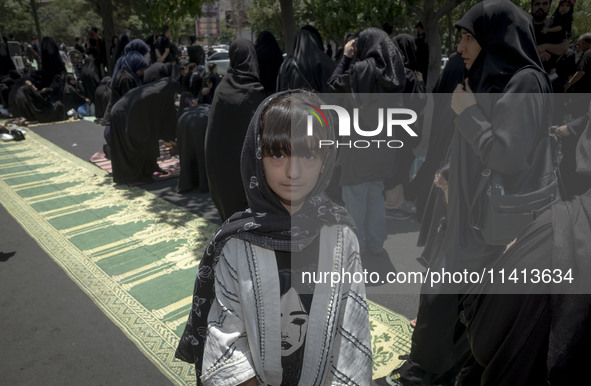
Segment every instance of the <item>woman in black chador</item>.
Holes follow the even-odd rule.
[[[359,107],[361,127],[372,128],[377,127],[375,107],[382,107],[387,99],[388,107],[403,106],[403,92],[406,81],[402,55],[388,35],[382,29],[368,28],[360,33],[358,38],[351,40],[345,45],[344,53],[328,83],[332,91],[348,93],[354,96],[356,100],[355,106]],[[391,177],[395,169],[395,159],[397,151],[384,147],[372,149],[353,148],[343,148],[339,160],[342,171],[340,178],[342,189],[342,197],[346,207],[358,225],[358,235],[361,251],[371,260],[378,260],[384,257],[383,245],[387,237],[383,192],[384,188],[383,181]],[[389,141],[385,129],[370,139]],[[354,141],[368,139],[354,132],[349,139]],[[380,98],[379,94],[389,93],[387,98]]]
[[[171,127],[176,127],[176,109],[174,103],[174,96],[180,89],[180,84],[173,78],[164,78],[158,81],[137,87],[125,94],[113,107],[111,114],[111,156],[114,182],[132,184],[148,183],[153,181],[152,176],[154,172],[165,173],[158,167],[157,160],[159,153],[159,140],[162,136],[162,130]]]
[[[329,92],[327,83],[335,68],[335,65],[329,57],[325,54],[320,36],[309,28],[304,27],[296,35],[293,54],[286,59],[281,66],[277,82],[277,91],[302,88],[319,92]]]
[[[217,87],[211,109],[205,140],[205,156],[208,184],[211,196],[223,222],[235,212],[244,210],[248,206],[240,174],[240,157],[245,135],[252,115],[265,96],[263,88],[259,81],[258,66],[254,44],[244,39],[238,39],[232,43],[229,51],[230,63],[227,73]]]
[[[264,88],[267,95],[273,94],[276,90],[277,79],[283,59],[282,52],[275,38],[271,32],[267,31],[262,31],[257,38],[255,45],[259,69],[260,81]]]
[[[49,87],[52,83],[55,76],[66,72],[65,66],[61,59],[58,46],[51,37],[44,37],[42,43],[41,51],[42,67],[42,78],[41,87],[44,88]]]
[[[496,260],[506,246],[487,245],[478,229],[472,227],[474,221],[472,208],[483,169],[488,168],[502,177],[506,194],[528,192],[538,188],[545,172],[548,142],[548,127],[551,120],[552,104],[551,86],[537,53],[531,16],[507,0],[488,0],[474,5],[456,25],[462,36],[458,51],[462,55],[466,69],[465,83],[457,86],[451,104],[456,114],[454,136],[451,142],[447,215],[448,225],[441,247],[431,263],[431,271],[439,270],[481,272]],[[419,308],[417,325],[413,335],[410,359],[398,370],[403,384],[413,382],[428,385],[442,382],[442,374],[453,372],[471,356],[458,316],[459,305],[464,296],[455,294],[443,295],[444,289],[423,287]],[[462,287],[454,290],[467,293],[471,288]]]
[[[23,117],[30,121],[47,122],[59,121],[65,119],[65,112],[64,105],[60,102],[51,103],[47,90],[39,92],[30,80],[19,79],[14,85],[9,98],[9,108],[13,116],[18,117]]]

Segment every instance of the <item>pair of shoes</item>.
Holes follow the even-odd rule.
[[[417,209],[413,202],[406,200],[404,200],[400,207],[401,210],[406,213],[413,214],[417,212]]]
[[[409,219],[413,216],[411,214],[407,213],[400,209],[386,209],[386,219],[405,220]]]
[[[375,385],[382,386],[404,386],[404,384],[400,379],[400,375],[397,368],[389,374],[384,377],[376,379],[373,381]]]

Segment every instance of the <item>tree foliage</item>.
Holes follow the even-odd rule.
[[[30,40],[35,34],[33,16],[32,18],[30,3],[22,0],[0,0],[0,32],[3,36],[7,37],[12,34],[19,40]]]
[[[258,36],[259,33],[265,30],[270,31],[275,37],[279,43],[280,47],[284,47],[284,34],[282,26],[281,10],[279,1],[273,0],[253,0],[253,4],[247,13],[254,36]],[[293,0],[294,16],[296,26],[304,25],[304,15],[303,0]]]

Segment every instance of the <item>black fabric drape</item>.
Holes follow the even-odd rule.
[[[66,112],[71,109],[75,109],[75,110],[86,102],[86,98],[82,90],[77,84],[73,85],[67,82],[64,88],[64,95],[63,102]]]
[[[0,78],[5,75],[6,75],[12,70],[16,69],[12,60],[9,53],[8,46],[4,41],[0,41]]]
[[[343,56],[328,82],[331,91],[349,93],[355,97],[355,106],[361,109],[361,126],[367,123],[367,127],[377,127],[376,116],[376,107],[383,107],[378,104],[386,101],[375,94],[382,93],[388,93],[393,95],[388,100],[388,107],[401,107],[403,103],[403,92],[406,80],[402,56],[391,39],[384,31],[374,28],[370,28],[361,32],[357,39],[355,56],[351,59]],[[339,162],[343,171],[340,178],[340,185],[354,185],[370,181],[382,181],[392,177],[394,172],[396,152],[386,147],[370,150],[364,149],[347,148],[342,151]],[[386,131],[382,130],[381,134],[371,138],[385,140],[396,139],[386,137]],[[351,136],[350,140],[368,139],[355,134]],[[368,114],[363,114],[364,109]]]
[[[271,94],[276,91],[277,79],[281,65],[283,62],[282,52],[275,38],[271,32],[267,31],[262,31],[257,38],[255,46],[257,55],[257,59],[259,67],[259,71],[260,81],[264,88],[267,94]]]
[[[100,71],[99,67],[95,60],[91,58],[87,58],[82,68],[80,79],[85,93],[88,98],[94,103],[95,94],[98,87],[101,82]]]
[[[41,68],[42,74],[42,78],[41,87],[44,88],[50,86],[55,76],[67,72],[64,63],[62,62],[58,47],[54,40],[50,37],[45,37],[42,42],[41,49],[41,60],[42,64]]]
[[[24,79],[14,84],[14,93],[11,92],[9,104],[11,113],[15,117],[23,117],[30,121],[47,122],[53,122],[65,119],[65,111],[62,102],[51,103],[47,96],[42,96],[33,86],[26,84]]]
[[[94,95],[95,113],[95,118],[102,118],[104,115],[108,104],[110,99],[111,91],[109,85],[111,81],[111,76],[106,76],[101,80],[100,84],[97,88]]]
[[[327,83],[335,68],[335,64],[331,60],[318,45],[318,38],[308,30],[302,29],[297,34],[295,39],[293,55],[287,57],[281,66],[277,82],[277,90],[284,90],[301,88],[321,92],[330,92]]]
[[[400,52],[404,61],[405,77],[405,82],[403,100],[403,105],[407,108],[409,108],[416,112],[418,116],[417,121],[410,127],[420,136],[416,137],[412,137],[405,133],[399,134],[399,139],[404,142],[404,147],[396,151],[395,167],[393,177],[385,182],[385,190],[391,189],[399,184],[405,184],[405,199],[413,201],[414,197],[406,187],[410,179],[409,175],[414,157],[413,149],[420,143],[422,137],[421,133],[423,121],[423,110],[427,102],[427,96],[424,82],[420,81],[415,71],[419,71],[416,58],[416,46],[413,39],[410,35],[402,34],[394,37],[393,40]]]
[[[207,104],[202,104],[188,108],[180,117],[177,126],[177,131],[180,165],[181,170],[177,187],[178,192],[188,191],[196,187],[202,192],[208,192],[208,184],[205,163],[205,139],[209,115],[211,106]]]
[[[417,218],[421,219],[421,225],[417,245],[425,247],[421,256],[427,261],[431,261],[434,255],[436,255],[443,235],[442,220],[447,214],[447,204],[442,190],[433,184],[435,174],[443,168],[448,159],[447,156],[454,131],[453,121],[455,114],[451,107],[451,99],[453,90],[463,81],[464,65],[461,55],[456,53],[450,56],[449,60],[433,90],[434,96],[434,109],[428,147],[425,160],[411,184],[409,189],[416,198],[415,203],[417,210]],[[448,179],[448,173],[444,174]]]
[[[230,66],[226,74],[216,89],[206,133],[205,146],[206,167],[210,194],[223,221],[230,217],[235,212],[242,211],[248,206],[240,175],[240,156],[248,124],[260,102],[265,98],[264,90],[258,79],[258,67],[255,48],[252,43],[244,39],[237,39],[230,48]]]

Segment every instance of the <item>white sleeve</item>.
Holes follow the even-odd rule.
[[[332,385],[370,385],[372,376],[372,360],[371,341],[368,306],[366,302],[365,287],[364,282],[354,283],[342,285],[341,294],[342,305],[338,321],[332,360],[329,382]],[[343,268],[352,275],[356,272],[363,272],[357,238],[354,232],[348,226],[344,231]]]
[[[244,317],[240,300],[238,276],[234,263],[236,259],[228,244],[240,241],[230,239],[224,248],[214,269],[215,283],[215,298],[208,316],[208,328],[204,351],[203,370],[201,380],[204,385],[237,385],[255,377],[244,321]]]

